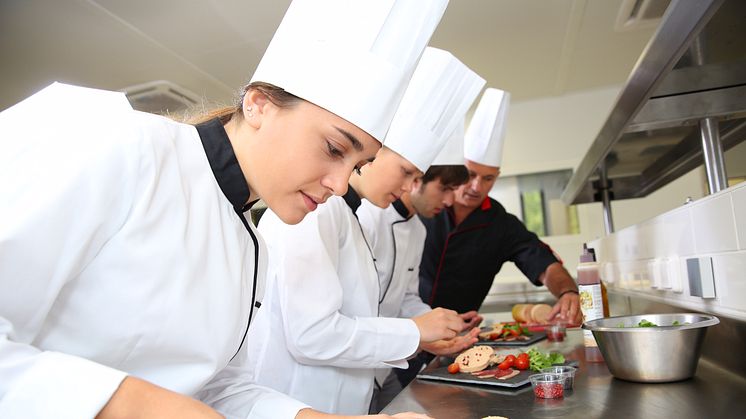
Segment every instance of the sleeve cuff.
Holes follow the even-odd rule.
[[[398,368],[407,368],[408,364],[407,359],[417,351],[420,341],[420,335],[419,330],[413,320],[409,319],[391,318],[378,317],[376,325],[378,329],[376,335],[378,340],[377,347],[381,349],[377,358],[383,360],[384,366]]]
[[[264,396],[256,403],[249,414],[248,419],[294,419],[300,411],[306,408],[311,408],[307,405],[280,393],[272,393]]]
[[[0,417],[8,419],[13,418],[52,417],[61,419],[91,417],[95,417],[108,401],[127,375],[123,372],[79,357],[53,352],[43,352],[37,356],[33,366],[26,371],[0,401]]]

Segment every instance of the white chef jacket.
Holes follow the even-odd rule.
[[[292,418],[306,405],[247,381],[243,366],[246,357],[244,340],[254,295],[260,295],[267,254],[259,236],[237,215],[250,193],[222,126],[216,121],[198,129],[157,116],[133,111],[123,94],[55,84],[0,114],[0,383],[0,416],[4,418],[92,418],[104,406],[126,375],[135,376],[176,392],[201,399],[228,417]]]
[[[378,207],[363,199],[356,213],[368,241],[372,247],[381,291],[379,306],[381,316],[409,318],[419,316],[432,310],[422,300],[419,295],[419,267],[426,236],[426,229],[417,216],[410,216],[406,207],[400,200],[384,209]]]
[[[363,199],[362,203],[356,212],[367,240],[373,250],[380,288],[379,305],[379,316],[411,318],[430,312],[431,308],[421,300],[419,293],[419,267],[427,231],[418,216],[410,216],[407,207],[399,200],[384,209],[378,207]],[[385,368],[376,370],[376,380],[379,386],[383,384],[391,368]]]
[[[372,257],[353,209],[361,204],[358,196],[351,187],[345,197],[332,197],[297,225],[286,226],[269,209],[262,217],[258,227],[269,244],[270,258],[267,292],[250,332],[249,366],[252,371],[251,380],[290,395],[321,411],[349,415],[366,413],[372,396],[374,369],[394,366],[407,367],[405,359],[415,352],[419,344],[419,332],[413,320],[378,317],[378,282]]]

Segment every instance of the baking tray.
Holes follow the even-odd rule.
[[[427,368],[417,375],[418,380],[419,379],[447,382],[461,384],[470,384],[486,386],[492,386],[514,388],[518,388],[530,383],[529,377],[537,372],[530,370],[526,370],[522,371],[517,375],[511,378],[504,380],[493,378],[479,378],[467,373],[462,373],[452,374],[447,371],[447,365],[434,368]],[[578,366],[576,361],[571,361],[560,365]]]
[[[531,332],[532,335],[529,340],[522,341],[518,340],[510,341],[507,342],[505,341],[479,340],[475,345],[500,346],[514,347],[517,346],[528,346],[547,338],[546,332],[542,331],[540,332]],[[486,328],[482,328],[482,332],[492,330],[488,327]]]

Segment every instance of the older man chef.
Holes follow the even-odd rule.
[[[427,233],[420,269],[420,297],[432,307],[445,307],[461,312],[479,309],[503,263],[511,260],[536,286],[545,285],[558,300],[550,313],[551,317],[558,316],[570,322],[579,321],[580,312],[577,286],[550,248],[494,199],[487,197],[499,174],[509,99],[509,93],[489,87],[483,95],[466,132],[464,152],[470,179],[457,190],[453,206],[432,219],[423,219]],[[410,360],[409,369],[396,371],[401,385],[405,385],[413,379],[422,366],[432,358],[431,354],[423,353]]]
[[[500,172],[500,163],[510,94],[491,87],[485,91],[466,133],[465,142],[465,158],[470,177],[469,182],[459,188],[452,208],[429,220],[423,220],[428,232],[420,270],[420,294],[424,301],[433,307],[447,307],[461,312],[479,309],[503,263],[512,260],[534,285],[545,285],[558,300],[549,316],[559,316],[568,321],[577,321],[580,313],[577,285],[547,245],[541,241],[514,216],[488,195]]]

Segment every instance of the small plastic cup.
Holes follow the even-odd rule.
[[[564,387],[563,383],[564,379],[559,374],[541,373],[540,374],[536,374],[529,377],[534,393],[537,398],[548,399],[558,399],[564,397]]]
[[[545,330],[547,337],[548,341],[555,342],[563,342],[566,335],[566,326],[562,323],[552,323],[552,324],[545,326]]]
[[[559,375],[563,381],[563,388],[566,390],[572,390],[574,383],[574,378],[577,368],[570,366],[554,366],[541,369],[541,373],[546,373]]]

